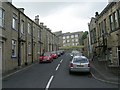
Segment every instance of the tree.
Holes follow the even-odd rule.
[[[85,31],[83,34],[81,40],[83,46],[84,44],[84,39],[86,39],[88,34],[88,31]]]

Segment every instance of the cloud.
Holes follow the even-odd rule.
[[[57,31],[62,30],[63,32],[67,32],[80,31],[84,31],[88,30],[88,28],[87,24],[89,20],[88,16],[86,19],[86,15],[88,12],[86,14],[86,11],[89,11],[90,6],[88,4],[84,3],[83,4],[81,3],[77,4],[75,3],[70,5],[62,9],[58,9],[57,11],[52,14],[51,14],[46,17],[42,17],[41,19],[45,24],[53,30],[51,31]]]
[[[100,11],[102,9],[106,6],[106,3],[104,2],[98,2],[100,3],[94,2],[37,2],[39,3],[34,2],[34,3],[29,2],[23,3],[24,2],[19,2],[15,4],[17,5],[15,6],[24,7],[25,9],[25,14],[31,18],[32,19],[34,19],[34,16],[38,14],[40,17],[40,22],[42,22],[49,28],[54,32],[57,31],[62,30],[64,32],[82,31],[87,31],[88,29],[88,25],[87,25],[90,20],[91,17],[93,17],[96,11]]]

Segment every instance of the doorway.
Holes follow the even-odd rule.
[[[119,65],[120,67],[120,45],[118,48],[118,55]]]
[[[0,75],[2,72],[2,44],[0,42]]]

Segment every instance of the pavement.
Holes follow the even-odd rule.
[[[120,85],[120,68],[118,67],[108,67],[107,62],[105,61],[92,60],[94,61],[90,61],[91,65],[91,73],[94,78],[101,81],[109,83],[116,84]]]
[[[23,65],[15,68],[4,73],[2,73],[2,79],[6,78],[16,73],[28,68],[36,64],[37,63],[39,62],[36,61],[27,65]]]

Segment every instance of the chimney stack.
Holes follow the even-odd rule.
[[[99,14],[98,12],[95,12],[95,16],[96,18],[100,15]]]
[[[39,23],[39,15],[35,16],[35,21],[38,25]]]
[[[18,8],[20,11],[24,13],[24,10],[26,9],[22,8]]]
[[[45,24],[42,22],[40,22],[40,26],[43,26]]]

